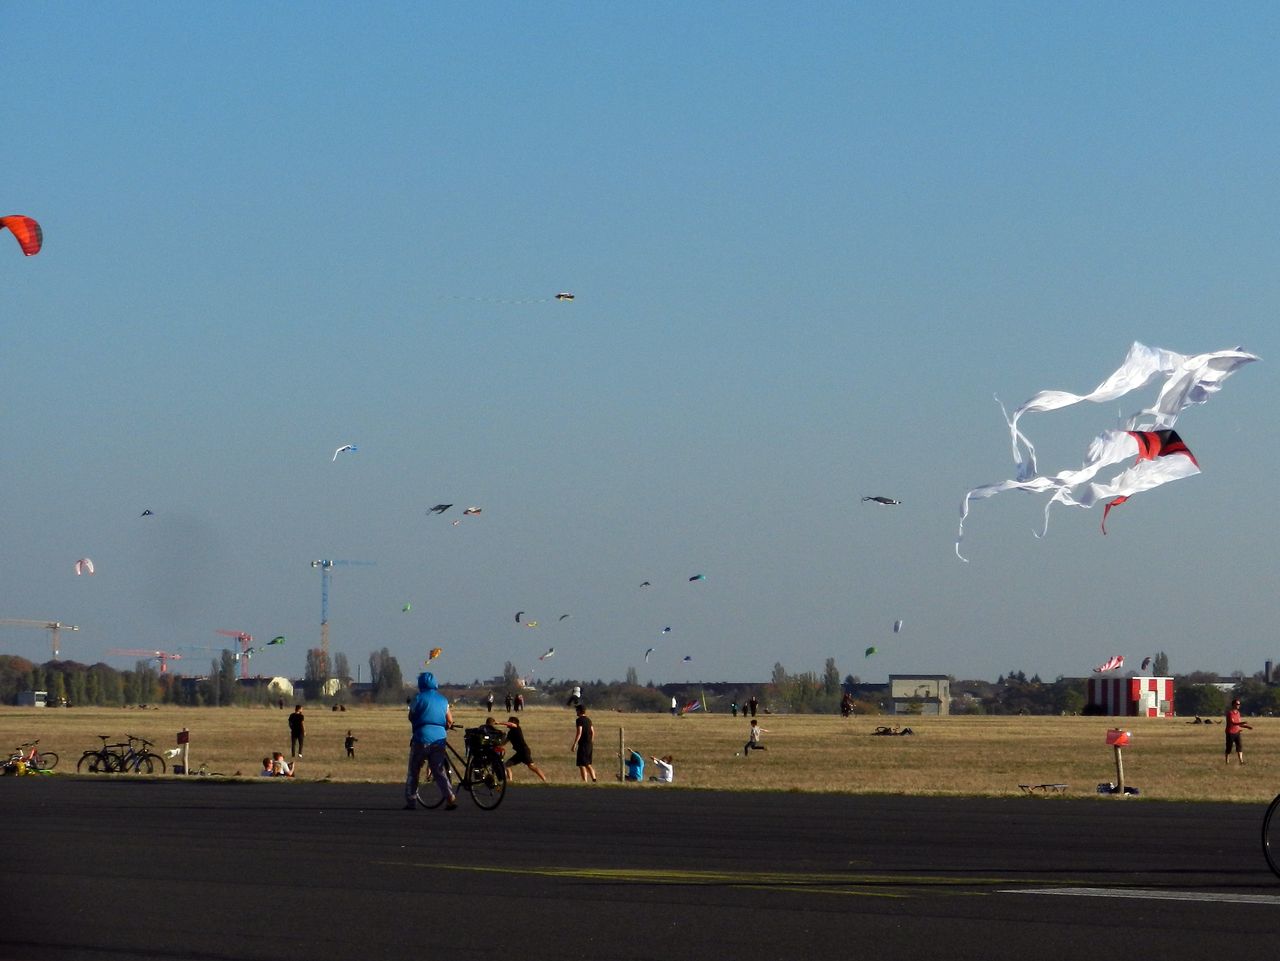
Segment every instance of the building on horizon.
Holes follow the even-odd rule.
[[[950,675],[926,674],[898,675],[890,674],[889,679],[889,713],[897,715],[949,715],[951,699]]]

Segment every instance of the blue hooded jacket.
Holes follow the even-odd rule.
[[[409,709],[409,719],[413,729],[412,738],[414,743],[429,744],[444,741],[447,736],[446,726],[449,707],[448,699],[438,691],[438,684],[432,672],[424,671],[418,677],[419,694],[413,700]]]

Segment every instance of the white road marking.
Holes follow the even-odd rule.
[[[999,893],[1130,899],[1252,904],[1266,904],[1280,906],[1280,895],[1236,894],[1231,893],[1155,890],[1150,889],[1082,888],[1061,887],[1063,888],[1005,889]]]

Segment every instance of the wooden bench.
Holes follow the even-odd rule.
[[[1069,785],[1065,783],[1044,783],[1040,784],[1020,784],[1019,787],[1024,793],[1029,795],[1038,793],[1045,794],[1064,794]]]

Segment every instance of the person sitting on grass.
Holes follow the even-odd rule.
[[[272,757],[267,756],[262,759],[263,769],[259,772],[259,776],[268,777],[274,776]]]
[[[673,756],[669,754],[660,758],[655,756],[651,756],[650,760],[657,766],[658,770],[656,774],[650,777],[650,781],[662,783],[672,783],[674,778]]]
[[[273,756],[272,771],[274,776],[293,777],[296,769],[296,762],[293,764],[286,762],[282,752],[275,752]]]
[[[644,780],[644,769],[645,765],[644,758],[636,751],[630,749],[625,765],[626,772],[624,780],[630,782],[640,782]]]

